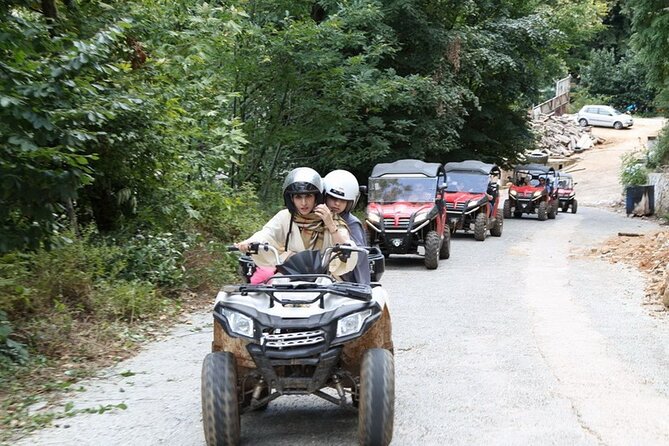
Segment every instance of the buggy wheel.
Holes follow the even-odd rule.
[[[565,203],[565,205],[564,203],[561,209],[562,212],[567,212],[569,208],[569,203]]]
[[[448,259],[450,256],[450,252],[451,234],[450,230],[445,230],[444,235],[439,253],[439,259]]]
[[[490,230],[491,235],[496,237],[500,237],[502,235],[504,218],[501,211],[498,208],[496,215],[494,223],[491,229]]]
[[[393,433],[395,392],[394,361],[392,354],[388,350],[377,348],[366,350],[361,365],[358,437],[360,445],[368,446],[385,446],[391,443]]]
[[[474,228],[474,236],[475,240],[480,241],[484,241],[486,237],[487,229],[487,217],[484,212],[479,212],[475,219]]]
[[[504,201],[503,208],[503,214],[504,218],[511,218],[511,204],[509,199],[508,199]]]
[[[576,214],[577,212],[577,201],[575,198],[572,202],[571,209],[572,214]]]
[[[521,218],[522,216],[522,211],[515,211],[513,214],[514,218]]]
[[[203,364],[201,378],[202,415],[205,438],[208,446],[230,445],[239,445],[240,433],[240,421],[236,369],[234,356],[228,352],[214,352],[206,355]]]
[[[550,219],[555,219],[558,211],[557,205],[556,203],[552,203],[548,209],[547,213],[547,217]]]
[[[546,201],[543,201],[539,203],[537,211],[538,219],[541,221],[545,221],[547,218],[547,205]]]
[[[424,262],[427,269],[436,269],[438,266],[439,255],[439,251],[441,246],[441,239],[436,231],[429,231],[426,236],[425,241],[425,258]]]

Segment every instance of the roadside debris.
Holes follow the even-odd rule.
[[[612,263],[623,262],[634,266],[648,275],[649,282],[645,292],[651,303],[661,303],[669,310],[669,230],[664,230],[656,232],[645,234],[619,232],[617,237],[607,240],[603,246],[591,249],[591,255],[605,259]]]
[[[552,157],[570,157],[573,153],[577,153],[591,148],[597,144],[604,143],[603,139],[592,135],[590,127],[580,127],[572,116],[565,115],[561,116],[543,115],[532,121],[532,129],[539,138],[538,145],[538,149],[526,154],[526,156],[535,156],[540,153]]]

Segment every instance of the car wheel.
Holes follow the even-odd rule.
[[[393,355],[388,350],[376,348],[365,351],[360,370],[360,394],[358,418],[358,439],[360,445],[373,445],[386,446],[392,441],[394,418],[395,386],[394,361]]]
[[[588,121],[584,118],[580,118],[578,122],[581,127],[584,127],[588,125]]]
[[[547,214],[548,210],[547,207],[547,203],[543,200],[538,206],[537,212],[538,218],[541,221],[545,221],[547,218]]]
[[[217,445],[239,445],[240,433],[240,420],[237,387],[235,357],[230,352],[214,352],[206,355],[203,363],[201,381],[202,415],[205,439],[208,446]]]
[[[571,209],[572,214],[576,214],[577,212],[577,201],[575,198],[572,202]]]
[[[621,122],[617,121],[616,121],[613,126],[616,130],[619,130],[623,128],[623,126]]]
[[[484,241],[486,237],[488,220],[486,215],[482,210],[476,217],[474,225],[474,236],[475,240],[480,241]]]
[[[511,218],[511,204],[509,199],[508,199],[504,201],[503,208],[503,214],[504,218]]]
[[[555,219],[558,209],[556,204],[551,204],[547,212],[547,217],[550,219]]]
[[[425,238],[425,257],[424,262],[427,269],[436,269],[438,266],[439,255],[439,251],[441,246],[441,239],[436,231],[429,231]]]
[[[490,230],[491,235],[496,237],[500,237],[502,235],[503,225],[503,220],[504,220],[502,212],[498,209],[496,215],[495,221],[491,229]]]
[[[451,233],[449,230],[445,230],[444,235],[439,253],[439,258],[442,259],[448,259],[450,256],[450,251]]]

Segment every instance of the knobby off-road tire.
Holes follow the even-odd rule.
[[[488,225],[487,217],[484,212],[479,212],[475,218],[474,229],[474,236],[475,240],[480,241],[484,241],[486,237],[487,231],[487,223]]]
[[[562,206],[561,210],[563,213],[568,211],[569,207],[569,203],[567,203]]]
[[[496,237],[500,237],[502,235],[504,218],[501,211],[498,208],[496,215],[495,221],[493,225],[490,230],[491,235]]]
[[[208,446],[238,446],[240,438],[240,420],[237,387],[236,369],[234,356],[228,352],[213,352],[206,356],[203,363],[201,379],[202,413],[205,439]]]
[[[426,236],[425,241],[425,257],[424,262],[427,269],[435,269],[438,267],[439,255],[439,251],[441,247],[441,239],[436,231],[429,231]]]
[[[448,229],[444,231],[444,237],[442,241],[441,247],[439,251],[439,259],[448,259],[450,256],[451,233]]]
[[[557,205],[558,204],[554,203],[548,208],[547,215],[547,217],[550,219],[555,219],[558,211]]]
[[[571,212],[572,214],[576,214],[577,212],[577,201],[575,198],[572,202],[571,208]]]
[[[511,218],[511,204],[509,199],[508,199],[504,201],[503,208],[503,214],[504,218]]]
[[[538,218],[541,222],[547,220],[547,202],[543,201],[539,203],[537,211]]]
[[[366,350],[361,366],[360,387],[359,416],[358,437],[360,445],[367,446],[387,446],[392,441],[394,418],[395,384],[394,369],[394,360],[392,355],[388,350],[377,348]]]

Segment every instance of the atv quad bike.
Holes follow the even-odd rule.
[[[577,211],[578,204],[575,196],[575,192],[574,188],[575,184],[571,175],[559,172],[558,171],[557,190],[559,206],[562,212],[567,212],[571,207],[571,211],[574,215]]]
[[[373,170],[368,182],[368,201],[366,223],[370,246],[378,246],[385,257],[394,254],[419,254],[419,248],[423,248],[425,266],[429,269],[437,269],[439,259],[448,259],[450,255],[450,233],[448,229],[446,209],[444,203],[445,175],[443,165],[407,159],[394,162],[377,164]]]
[[[520,165],[514,167],[513,182],[509,189],[509,198],[504,202],[503,213],[504,218],[514,217],[519,218],[524,214],[537,214],[539,220],[554,219],[558,211],[557,193],[553,181],[556,176],[554,168],[536,164]]]
[[[394,414],[394,364],[390,317],[387,306],[387,294],[379,283],[368,285],[335,281],[328,271],[328,263],[337,256],[347,257],[353,252],[364,252],[363,248],[340,246],[328,248],[323,255],[318,251],[305,251],[293,255],[281,265],[277,250],[266,244],[253,243],[251,252],[272,251],[275,255],[278,275],[270,277],[265,283],[228,286],[218,293],[214,309],[214,336],[212,351],[204,358],[201,384],[203,423],[207,445],[238,445],[240,438],[240,414],[265,408],[269,402],[283,395],[315,395],[344,408],[358,413],[358,440],[361,445],[388,445],[392,438]]]
[[[497,237],[501,236],[503,228],[503,212],[499,207],[498,188],[498,181],[501,175],[499,167],[493,164],[487,164],[479,161],[470,160],[461,162],[451,162],[444,165],[447,178],[447,186],[445,200],[451,232],[462,230],[466,232],[473,230],[474,238],[479,241],[484,241],[488,232],[492,235]]]

